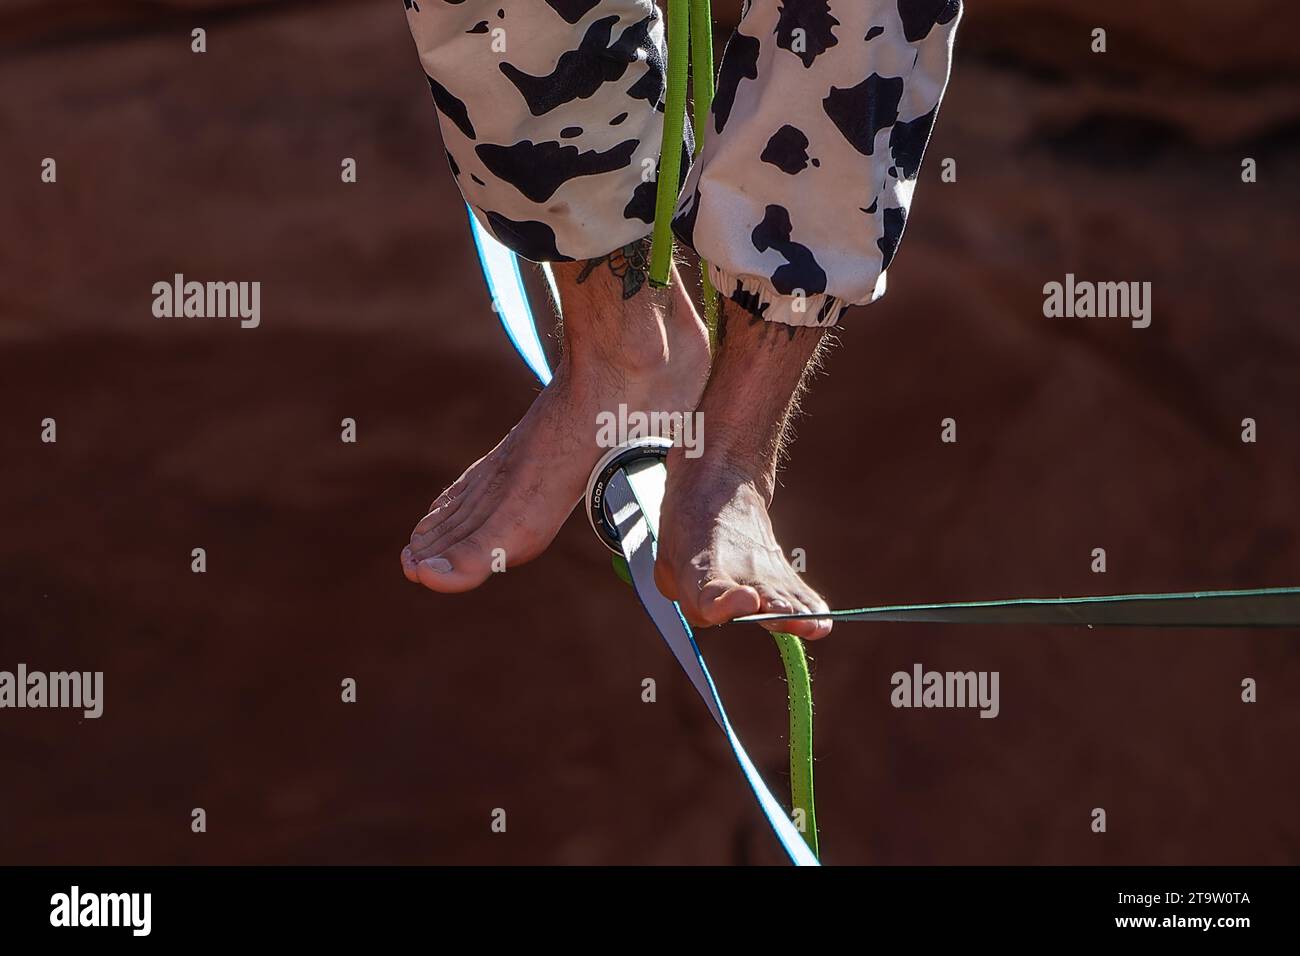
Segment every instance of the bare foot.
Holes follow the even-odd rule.
[[[649,243],[645,239],[607,258],[554,266],[564,313],[565,351],[552,380],[513,429],[432,503],[429,513],[418,522],[400,559],[405,577],[438,592],[462,592],[481,585],[494,570],[517,566],[542,554],[583,494],[586,481],[602,450],[597,443],[597,416],[626,404],[629,411],[680,412],[694,408],[708,373],[708,337],[678,278],[670,290],[653,290],[643,278]]]
[[[711,626],[756,613],[799,613],[828,610],[825,602],[793,569],[776,539],[768,516],[782,442],[806,370],[813,363],[825,330],[804,327],[791,332],[789,327],[761,322],[730,302],[723,304],[721,346],[699,408],[704,422],[703,456],[691,460],[677,447],[670,452],[655,571],[656,584],[665,596],[678,602],[691,625]],[[813,640],[829,634],[833,623],[828,619],[763,622],[763,627]]]

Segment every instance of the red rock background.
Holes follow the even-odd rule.
[[[0,711],[0,863],[774,863],[780,857],[709,719],[577,515],[547,555],[468,596],[441,599],[404,582],[397,552],[430,498],[517,419],[535,390],[489,312],[418,62],[396,3],[10,3],[0,9],[0,666],[106,671],[105,717],[93,722],[62,711]],[[1300,98],[1295,7],[1279,0],[1180,2],[969,3],[955,71],[887,298],[852,315],[807,408],[774,515],[784,543],[807,550],[810,577],[838,604],[1300,584],[1300,333],[1295,304]],[[1300,863],[1300,633],[844,625],[814,649],[819,806],[829,863]],[[740,734],[778,793],[785,787],[784,687],[775,647],[758,629],[729,626],[703,642]],[[263,327],[152,318],[150,285],[173,274],[263,282]],[[1000,670],[1002,715],[891,709],[889,675],[918,661],[928,668]],[[1154,282],[1154,325],[1043,318],[1041,286],[1064,276]],[[358,419],[360,443],[339,443],[341,417]],[[1092,27],[1108,28],[1109,54],[1088,52]],[[343,156],[359,160],[359,184],[338,182]],[[37,180],[45,156],[59,160],[58,186]],[[209,30],[207,55],[188,52],[193,27]],[[941,157],[957,158],[958,182],[938,182]],[[43,417],[58,419],[58,444],[39,443]],[[359,703],[339,703],[342,678],[358,680]],[[1090,833],[1089,811],[1106,807],[1110,831]],[[489,832],[491,808],[508,809],[508,833]],[[1089,572],[1091,548],[1107,548],[1109,572]],[[937,440],[945,416],[958,419],[957,445]],[[207,809],[209,833],[190,833],[191,808]],[[1239,702],[1243,677],[1259,681],[1259,703]],[[208,574],[188,570],[194,546],[208,549]],[[1243,417],[1259,421],[1258,444],[1238,440]],[[659,703],[639,701],[644,676],[658,679]],[[1239,181],[1245,156],[1258,159],[1259,183]]]

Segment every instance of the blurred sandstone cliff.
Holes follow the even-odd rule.
[[[0,0],[0,603],[0,664],[105,670],[106,718],[74,724],[34,710],[0,716],[0,861],[18,863],[270,862],[629,863],[779,862],[779,856],[711,723],[581,520],[572,519],[545,557],[463,597],[438,599],[402,579],[396,555],[427,503],[517,420],[535,390],[491,315],[399,0],[218,3]],[[885,299],[847,315],[838,348],[811,392],[773,512],[784,545],[806,549],[809,577],[836,605],[1300,584],[1300,331],[1294,290],[1300,273],[1300,14],[1284,0],[971,0],[959,35],[956,65]],[[1299,662],[1292,634],[848,627],[814,648],[819,804],[827,861],[871,863],[1300,863]],[[784,686],[770,639],[737,625],[700,638],[738,729],[778,795],[786,782]],[[256,330],[152,318],[149,288],[176,273],[264,282],[263,325]],[[918,662],[931,669],[1000,671],[1001,716],[892,710],[889,676]],[[1042,285],[1065,276],[1154,283],[1153,326],[1044,318]],[[190,807],[206,806],[214,831],[199,839],[188,828]],[[1098,838],[1086,826],[1091,807],[1106,806],[1113,832]],[[509,807],[509,839],[489,833],[488,812]],[[58,188],[37,180],[45,156],[59,159]],[[338,703],[342,677],[358,679],[358,705]],[[1260,680],[1259,704],[1239,702],[1244,676]],[[59,444],[38,443],[44,417],[58,418]],[[359,422],[356,446],[337,440],[344,415]],[[209,53],[188,52],[193,27],[208,29]],[[358,159],[358,183],[339,184],[343,156]],[[194,546],[208,548],[208,574],[189,573]],[[938,443],[940,421],[959,421],[957,445]],[[1239,441],[1242,418],[1259,421],[1259,444]],[[1095,26],[1108,30],[1108,54],[1088,51]],[[654,708],[638,696],[646,675],[659,682]],[[1111,556],[1105,576],[1088,567],[1096,546]],[[1245,157],[1258,161],[1259,183],[1240,181]],[[957,161],[957,182],[939,182],[942,158]]]

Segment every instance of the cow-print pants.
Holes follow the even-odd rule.
[[[961,0],[750,0],[724,54],[703,151],[685,181],[673,224],[676,235],[708,262],[715,287],[762,319],[799,326],[835,326],[845,305],[870,303],[884,293],[888,268],[903,233],[921,161],[949,75]],[[503,243],[531,261],[568,261],[603,256],[651,233],[665,89],[665,25],[653,0],[405,0],[408,20],[433,94],[451,169],[475,216]]]

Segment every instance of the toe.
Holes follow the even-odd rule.
[[[809,619],[777,620],[760,622],[760,626],[772,633],[789,633],[806,640],[811,640],[825,635],[819,630],[821,622]],[[793,594],[778,594],[764,600],[762,613],[780,613],[803,614],[817,609],[806,602],[802,595]]]
[[[401,553],[401,564],[404,576],[413,583],[419,583],[418,569],[410,548],[406,546]]]
[[[415,527],[413,534],[426,534],[434,530],[440,524],[453,515],[469,495],[458,490],[453,486],[432,502],[425,516],[421,518]]]
[[[789,633],[808,641],[820,639],[830,633],[832,622],[828,619],[800,618],[789,620],[777,620],[762,622],[762,626],[772,632]],[[820,601],[805,603],[797,598],[791,597],[794,608],[793,613],[803,614],[827,610],[826,605]],[[772,613],[783,613],[777,610]]]
[[[413,550],[428,549],[449,528],[475,514],[484,496],[481,483],[469,486],[463,477],[431,504],[428,513],[418,521],[411,536]]]
[[[450,548],[462,541],[483,524],[490,515],[490,504],[485,501],[462,507],[434,529],[424,535],[416,534],[412,536],[410,547],[416,563],[442,554]]]
[[[760,598],[760,613],[798,613],[805,609],[800,606],[800,601],[785,594],[776,588],[763,584],[758,584],[756,588]]]
[[[737,617],[758,613],[761,606],[761,600],[758,591],[753,587],[725,579],[715,579],[705,583],[692,603],[694,613],[700,626],[714,626],[728,622]]]
[[[832,621],[828,618],[808,618],[783,622],[772,622],[781,626],[769,629],[791,633],[805,640],[818,640],[828,635],[832,628]],[[791,598],[800,613],[819,612],[828,610],[827,603],[815,592],[804,588]]]
[[[472,506],[462,508],[462,499],[458,500],[447,505],[435,508],[418,521],[411,535],[411,543],[414,548],[426,547],[431,544],[448,528],[472,512]]]
[[[817,640],[829,634],[831,627],[831,621],[824,619],[795,619],[797,620],[765,622],[764,626],[771,631],[792,634],[805,640]]]
[[[419,583],[432,590],[441,593],[458,593],[470,590],[482,583],[490,575],[490,566],[485,556],[481,554],[472,537],[436,556],[419,561],[417,569]]]
[[[829,618],[822,618],[808,622],[815,625],[811,633],[806,636],[806,640],[818,640],[827,636],[831,633],[833,626],[833,620]]]
[[[829,635],[833,627],[833,619],[827,618],[810,619],[804,623],[812,625],[811,631],[806,636],[806,640],[817,640]],[[825,612],[830,609],[827,603],[817,592],[810,592],[805,598],[805,602],[809,610],[815,612]]]
[[[768,614],[798,614],[809,610],[798,599],[762,584],[758,589],[760,594],[761,606],[759,613]],[[773,633],[794,633],[790,628],[800,622],[779,619],[759,622],[761,627]]]

